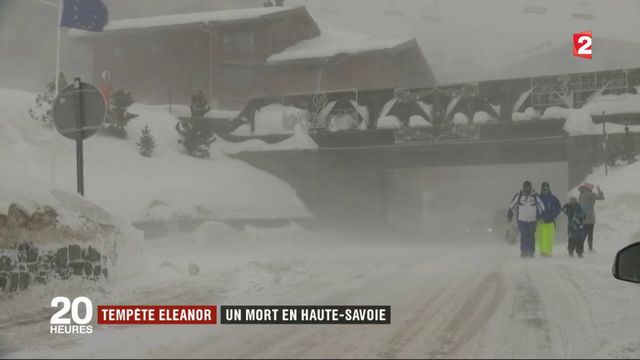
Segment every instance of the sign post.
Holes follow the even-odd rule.
[[[606,131],[606,122],[605,113],[603,110],[602,115],[602,119],[603,139],[603,146],[605,161],[604,160],[605,170],[605,176],[608,176],[608,158],[609,160],[607,144],[608,138]]]
[[[83,96],[76,96],[76,114],[75,123],[76,132],[75,136],[76,148],[77,182],[77,193],[84,196],[84,185],[83,142],[84,138],[83,123]],[[79,78],[74,78],[74,88],[78,92],[82,92],[82,85]]]
[[[76,77],[73,83],[61,91],[56,100],[53,107],[54,121],[57,130],[64,136],[76,142],[77,193],[84,196],[85,192],[84,187],[84,174],[83,141],[87,138],[95,134],[102,126],[106,112],[106,107],[105,100],[100,91],[94,86],[90,84],[82,82],[79,77]]]

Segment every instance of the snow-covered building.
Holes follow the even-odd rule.
[[[154,103],[187,103],[192,94],[200,90],[209,93],[216,107],[241,108],[249,98],[295,92],[325,91],[349,88],[368,89],[387,87],[404,87],[427,86],[434,84],[435,79],[415,39],[375,40],[364,35],[341,31],[318,25],[304,7],[292,7],[276,6],[148,17],[110,21],[103,33],[87,33],[73,30],[71,35],[79,41],[88,41],[92,48],[94,77],[97,83],[105,69],[110,72],[114,88],[124,88],[132,91],[139,101]]]

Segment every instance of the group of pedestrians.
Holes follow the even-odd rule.
[[[520,246],[522,258],[534,257],[537,248],[541,256],[547,257],[552,255],[556,231],[556,220],[562,212],[567,216],[568,252],[572,258],[575,254],[579,257],[583,256],[585,239],[587,241],[589,250],[593,252],[593,235],[594,225],[596,221],[594,208],[596,200],[604,200],[604,194],[600,188],[586,183],[579,187],[579,198],[571,197],[568,203],[562,205],[558,199],[552,192],[549,182],[542,182],[539,194],[534,190],[530,181],[525,181],[522,188],[512,199],[508,214],[508,219],[511,223],[515,217],[521,238]]]

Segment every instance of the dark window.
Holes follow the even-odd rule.
[[[227,88],[247,88],[255,86],[256,81],[257,77],[257,71],[254,67],[246,66],[226,66],[223,71],[223,85]]]
[[[237,31],[233,32],[227,32],[223,34],[223,38],[224,50],[226,52],[238,51],[243,52],[253,52],[255,49],[255,32],[251,31]]]

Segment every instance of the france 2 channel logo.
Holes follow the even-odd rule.
[[[92,325],[88,325],[93,318],[93,304],[89,298],[82,296],[74,298],[72,302],[68,297],[59,296],[53,298],[51,302],[51,307],[54,308],[62,307],[56,313],[51,316],[50,323],[50,333],[62,335],[79,334],[93,334],[93,329]],[[65,316],[71,311],[71,318]]]
[[[592,31],[586,31],[573,34],[573,56],[588,59],[592,59],[592,44],[593,40],[592,35]]]

